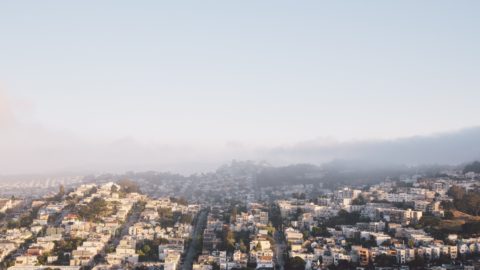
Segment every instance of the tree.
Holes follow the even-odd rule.
[[[415,247],[415,243],[413,239],[409,239],[408,244],[409,248],[414,248]]]
[[[303,209],[299,208],[297,208],[296,212],[293,214],[292,219],[293,220],[297,220],[301,217],[304,212]]]
[[[480,212],[480,195],[477,189],[477,191],[469,191],[465,198],[467,206],[467,212],[473,215],[478,216]]]
[[[454,200],[462,198],[465,194],[466,192],[464,188],[457,186],[453,185],[448,191],[447,194],[452,197],[454,198]]]
[[[414,260],[411,261],[407,264],[413,269],[425,269],[426,263],[425,259],[421,256],[415,256]]]
[[[40,265],[45,265],[47,263],[47,259],[48,255],[46,254],[42,254],[44,255],[37,256],[37,260]]]
[[[432,216],[422,216],[422,217],[419,222],[420,225],[424,227],[428,227],[437,226],[440,224],[441,220],[440,218]]]
[[[327,229],[325,225],[322,225],[318,227],[312,227],[311,234],[312,236],[317,237],[330,237],[331,235],[327,230]]]
[[[453,202],[451,201],[442,201],[440,205],[441,205],[441,207],[445,210],[451,210],[455,208]]]
[[[120,185],[122,191],[126,193],[140,193],[140,189],[137,183],[133,181],[128,179],[123,179],[125,180],[121,180],[117,183]]]
[[[235,237],[233,231],[232,231],[228,229],[227,232],[225,240],[226,240],[227,247],[227,251],[233,251],[235,247]]]
[[[474,161],[474,162],[465,166],[463,172],[464,174],[469,172],[480,173],[480,162],[478,161]]]
[[[181,214],[178,220],[176,220],[180,223],[187,224],[191,224],[193,221],[193,216],[190,214]]]
[[[325,225],[329,227],[333,227],[339,225],[353,225],[360,221],[360,213],[358,212],[352,212],[350,213],[342,209],[338,212],[337,216],[331,218],[325,222]]]
[[[272,204],[269,209],[269,217],[272,224],[276,229],[280,229],[281,225],[282,225],[282,219],[280,210],[277,204]]]
[[[104,257],[100,254],[96,254],[93,259],[95,263],[95,264],[99,264],[104,262],[105,261]]]
[[[93,186],[89,191],[87,195],[89,196],[97,192],[98,190],[99,189],[95,186]]]
[[[73,238],[69,239],[66,239],[58,241],[55,241],[55,244],[53,252],[58,258],[56,263],[62,265],[68,265],[70,258],[67,254],[70,253],[83,243],[84,240],[80,238]]]
[[[355,205],[364,205],[368,202],[367,201],[362,195],[359,195],[358,197],[351,201],[353,202],[350,204]]]
[[[297,256],[291,259],[286,262],[285,269],[298,270],[304,270],[305,268],[306,262],[301,258]]]
[[[161,242],[160,237],[159,239],[149,240],[148,239],[143,241],[142,243],[138,244],[136,250],[137,250],[137,254],[139,254],[139,259],[142,261],[157,261],[158,259],[158,246],[159,246]]]
[[[65,194],[65,189],[63,185],[61,184],[59,187],[59,193],[58,194],[63,197]]]
[[[174,219],[174,215],[171,208],[158,208],[159,220],[161,227],[165,228],[167,227],[171,227],[174,225],[175,221]]]
[[[212,270],[220,270],[220,264],[219,266],[216,262],[212,262],[211,264],[212,268]]]
[[[381,246],[388,247],[392,245],[392,241],[389,239],[386,240],[381,243]]]
[[[305,193],[299,193],[301,194],[297,193],[293,193],[295,194],[292,194],[292,197],[299,200],[305,200],[306,198],[306,197]]]
[[[453,199],[453,206],[460,211],[465,212],[472,215],[476,215],[476,216],[480,214],[480,197],[479,190],[472,190],[467,192],[465,189],[457,186],[453,186],[449,189],[448,193]]]
[[[454,216],[452,212],[450,211],[445,211],[444,214],[444,218],[449,220],[453,220],[454,218]]]
[[[351,269],[353,268],[350,262],[346,260],[342,260],[344,259],[338,261],[338,266],[337,264],[336,269],[343,270]]]
[[[188,201],[184,198],[182,197],[178,198],[174,197],[170,197],[171,202],[172,202],[182,205],[186,205],[184,206],[188,205]]]
[[[147,244],[143,246],[142,251],[146,254],[147,254],[151,251],[151,247]]]
[[[472,235],[479,235],[480,233],[480,222],[468,222],[462,225],[462,231],[467,234]]]
[[[447,255],[442,253],[439,258],[437,258],[434,262],[439,265],[446,264],[448,264],[452,262],[451,257]]]
[[[100,198],[93,198],[87,205],[83,205],[79,207],[78,211],[78,215],[82,218],[89,221],[96,221],[101,220],[101,218],[107,215],[109,211],[108,204],[104,199]]]
[[[375,264],[380,267],[385,267],[394,265],[396,262],[396,261],[395,257],[385,254],[381,254],[375,257]]]
[[[57,194],[51,198],[50,199],[50,200],[57,201],[61,201],[62,199],[65,195],[66,194],[64,186],[61,183],[59,186],[59,190]]]
[[[230,216],[230,222],[232,223],[236,221],[236,216],[237,218],[238,211],[236,206],[235,205],[232,209]]]
[[[240,251],[244,253],[247,252],[247,247],[244,242],[242,238],[240,241]]]

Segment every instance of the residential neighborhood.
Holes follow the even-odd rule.
[[[387,178],[372,184],[341,185],[331,188],[316,184],[298,184],[270,186],[260,186],[255,178],[255,170],[238,170],[243,164],[233,164],[212,174],[182,182],[182,188],[169,189],[170,196],[159,191],[169,182],[146,182],[140,178],[110,181],[102,176],[90,183],[82,183],[68,190],[61,185],[56,192],[38,197],[2,199],[3,207],[3,227],[0,234],[0,258],[2,268],[13,270],[63,269],[68,270],[93,269],[103,270],[114,269],[222,270],[237,269],[478,269],[480,262],[479,173],[450,171],[435,177],[419,175],[405,176],[397,179]]]

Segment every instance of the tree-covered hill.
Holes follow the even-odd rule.
[[[475,161],[471,163],[466,165],[463,171],[463,173],[473,172],[478,173],[480,173],[480,163],[479,161]]]

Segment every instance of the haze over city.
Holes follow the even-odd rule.
[[[335,159],[358,160],[412,165],[425,164],[459,164],[480,158],[479,53],[480,45],[478,3],[474,1],[432,1],[392,3],[373,1],[351,3],[306,1],[301,4],[283,1],[159,3],[151,0],[140,4],[123,1],[84,1],[75,4],[61,1],[24,2],[13,1],[1,3],[0,14],[0,162],[1,174],[146,170],[153,169],[187,173],[211,170],[230,160],[263,160],[276,165],[299,163],[321,164]]]
[[[101,0],[0,1],[0,270],[480,270],[480,2],[471,0],[379,1],[271,1],[140,1]]]

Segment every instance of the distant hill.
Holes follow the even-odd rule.
[[[314,165],[306,164],[297,164],[293,165],[279,167],[266,167],[261,170],[257,175],[257,183],[261,186],[291,185],[294,184],[309,184],[318,183],[323,177],[323,172],[322,168]]]
[[[382,181],[389,177],[393,179],[397,179],[403,176],[420,173],[429,176],[434,176],[439,174],[446,169],[450,169],[450,166],[435,165],[429,166],[410,166],[380,163],[376,163],[353,160],[336,160],[319,166],[308,164],[298,164],[279,167],[263,167],[257,175],[257,181],[260,186],[306,184],[322,183],[326,187],[337,187],[342,185],[359,184],[359,185],[377,183]]]
[[[466,165],[464,169],[463,168],[463,173],[473,172],[476,173],[480,173],[480,163],[479,161],[475,161],[471,163]]]

